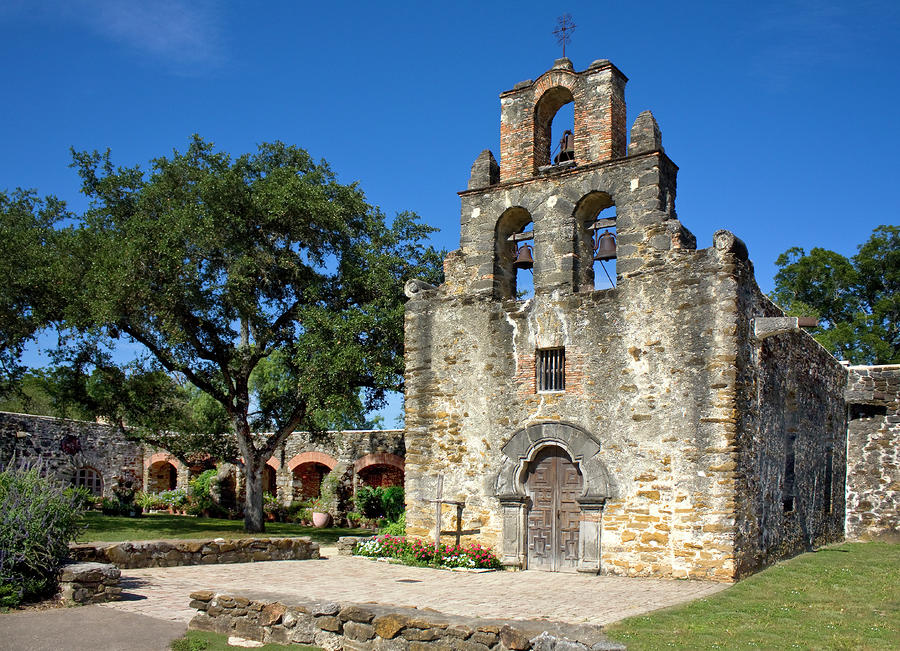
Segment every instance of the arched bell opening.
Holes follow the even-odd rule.
[[[574,127],[574,110],[562,112],[559,122],[554,119],[562,107],[575,101],[570,89],[560,86],[556,86],[547,90],[535,105],[534,126],[534,172],[537,173],[541,168],[552,164],[572,164],[576,159]],[[569,130],[568,138],[563,142],[563,136],[566,130]],[[558,143],[553,140],[558,132]],[[555,153],[553,145],[557,145]]]
[[[605,192],[595,191],[584,196],[577,204],[575,210],[575,245],[574,284],[578,291],[591,291],[597,289],[609,289],[616,286],[616,209],[612,196]]]
[[[534,293],[533,273],[534,259],[534,245],[533,230],[527,227],[533,222],[530,213],[524,208],[517,206],[506,210],[498,220],[495,230],[494,287],[496,298],[522,300],[532,297]]]

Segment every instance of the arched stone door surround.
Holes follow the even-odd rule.
[[[583,478],[582,491],[577,500],[581,510],[577,572],[597,573],[600,569],[600,536],[602,508],[610,493],[609,473],[597,456],[600,450],[600,441],[580,427],[564,422],[535,423],[514,433],[502,449],[501,467],[496,478],[495,495],[501,504],[502,520],[501,560],[505,566],[527,567],[527,520],[529,500],[524,481],[529,465],[543,449],[552,446],[561,448],[578,468]]]

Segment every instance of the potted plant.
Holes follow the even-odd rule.
[[[327,501],[322,497],[318,497],[313,503],[311,507],[312,511],[312,518],[313,526],[317,528],[324,528],[329,526],[332,522],[332,517],[328,510],[328,506]]]
[[[322,480],[320,496],[314,500],[311,506],[312,514],[313,526],[317,528],[322,528],[330,526],[333,520],[330,510],[334,502],[337,491],[338,478],[335,474],[330,473]]]

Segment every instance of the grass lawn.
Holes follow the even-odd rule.
[[[111,542],[135,540],[208,538],[240,538],[250,536],[243,529],[243,521],[160,514],[152,514],[137,518],[104,515],[92,511],[85,514],[87,529],[79,538],[77,542]],[[335,528],[318,529],[290,523],[272,523],[266,523],[264,534],[257,535],[277,537],[308,536],[318,543],[332,544],[342,535],[372,535],[371,531],[363,529]]]
[[[215,633],[196,631],[188,631],[183,638],[174,641],[171,645],[172,651],[233,651],[239,647],[227,645],[227,636]],[[320,648],[303,645],[292,645],[288,646],[277,644],[267,644],[257,648],[263,651],[277,651],[281,650],[302,651],[318,650]]]
[[[900,545],[884,543],[844,543],[788,560],[740,582],[716,595],[687,604],[624,620],[604,629],[610,637],[627,644],[629,651],[648,649],[837,649],[869,650],[900,649]]]

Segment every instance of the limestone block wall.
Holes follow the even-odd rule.
[[[14,459],[16,463],[38,464],[44,473],[57,476],[66,484],[71,483],[75,474],[79,469],[90,468],[96,470],[102,478],[102,492],[104,496],[111,496],[118,477],[133,481],[138,488],[142,485],[144,451],[140,444],[126,439],[114,428],[103,424],[47,417],[0,412],[0,467],[4,467]]]
[[[724,404],[719,389],[733,384],[734,352],[719,304],[730,299],[728,274],[714,252],[673,249],[661,264],[621,281],[617,289],[567,294],[539,293],[528,302],[479,300],[451,294],[452,288],[441,288],[428,298],[407,303],[407,520],[409,533],[429,537],[434,522],[432,499],[438,475],[443,475],[445,497],[465,502],[462,530],[477,530],[479,540],[500,548],[503,523],[494,483],[503,461],[501,449],[516,431],[532,423],[562,421],[581,427],[601,441],[599,456],[608,473],[611,493],[602,510],[600,571],[618,574],[730,579],[733,575],[734,497],[734,417],[731,405]],[[536,393],[532,363],[537,347],[566,347],[567,385],[564,394]],[[447,529],[455,529],[454,509],[446,508]]]
[[[850,378],[846,395],[849,419],[847,452],[848,460],[846,497],[847,501],[846,522],[846,534],[849,539],[900,541],[900,365],[854,366],[849,368]]]

